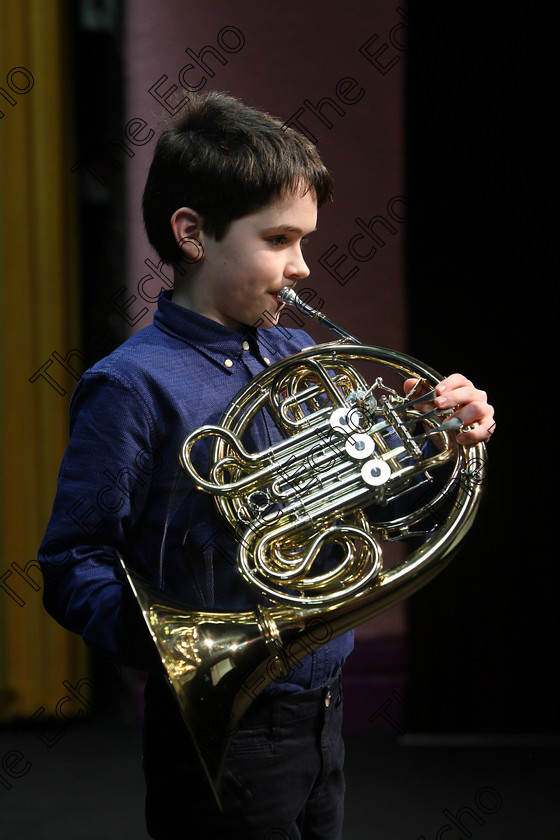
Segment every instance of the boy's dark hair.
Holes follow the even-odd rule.
[[[319,208],[332,196],[332,179],[313,144],[305,137],[264,112],[248,107],[235,98],[215,92],[203,96],[189,95],[190,100],[179,118],[166,128],[158,140],[143,196],[144,222],[149,241],[164,262],[173,264],[179,257],[178,246],[169,223],[174,212],[182,206],[193,208],[202,218],[204,231],[219,240],[223,238],[231,222],[263,207],[272,200],[296,191],[301,184],[315,192]]]

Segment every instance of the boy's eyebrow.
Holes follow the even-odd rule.
[[[290,232],[298,234],[305,234],[307,235],[311,233],[316,232],[317,227],[313,228],[311,231],[305,232],[299,227],[293,226],[286,224],[282,224],[280,225],[272,225],[266,228],[267,231]]]

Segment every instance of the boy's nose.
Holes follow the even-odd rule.
[[[296,279],[302,279],[308,277],[310,274],[310,270],[305,261],[301,252],[301,253],[287,264],[285,274],[286,277]]]

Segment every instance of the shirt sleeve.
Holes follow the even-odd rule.
[[[153,426],[148,412],[132,389],[121,382],[104,374],[85,374],[75,390],[70,407],[70,440],[61,465],[51,517],[38,554],[44,579],[44,607],[64,627],[81,635],[86,643],[96,647],[123,664],[148,671],[154,665],[155,649],[120,565],[118,556],[127,557],[130,533],[142,515],[149,490],[149,481],[136,481],[138,455],[154,445]]]

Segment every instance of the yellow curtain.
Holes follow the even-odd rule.
[[[69,170],[76,157],[73,147],[72,75],[67,5],[61,0],[29,0],[17,3],[1,1],[0,64],[0,290],[1,441],[3,450],[0,478],[0,723],[16,718],[67,717],[83,713],[87,705],[70,698],[70,686],[79,687],[84,698],[88,664],[87,652],[80,638],[61,629],[45,612],[42,603],[42,581],[36,553],[50,513],[58,469],[67,439],[69,397],[75,381],[70,353],[79,347],[79,280],[77,264],[77,207],[74,176]]]

